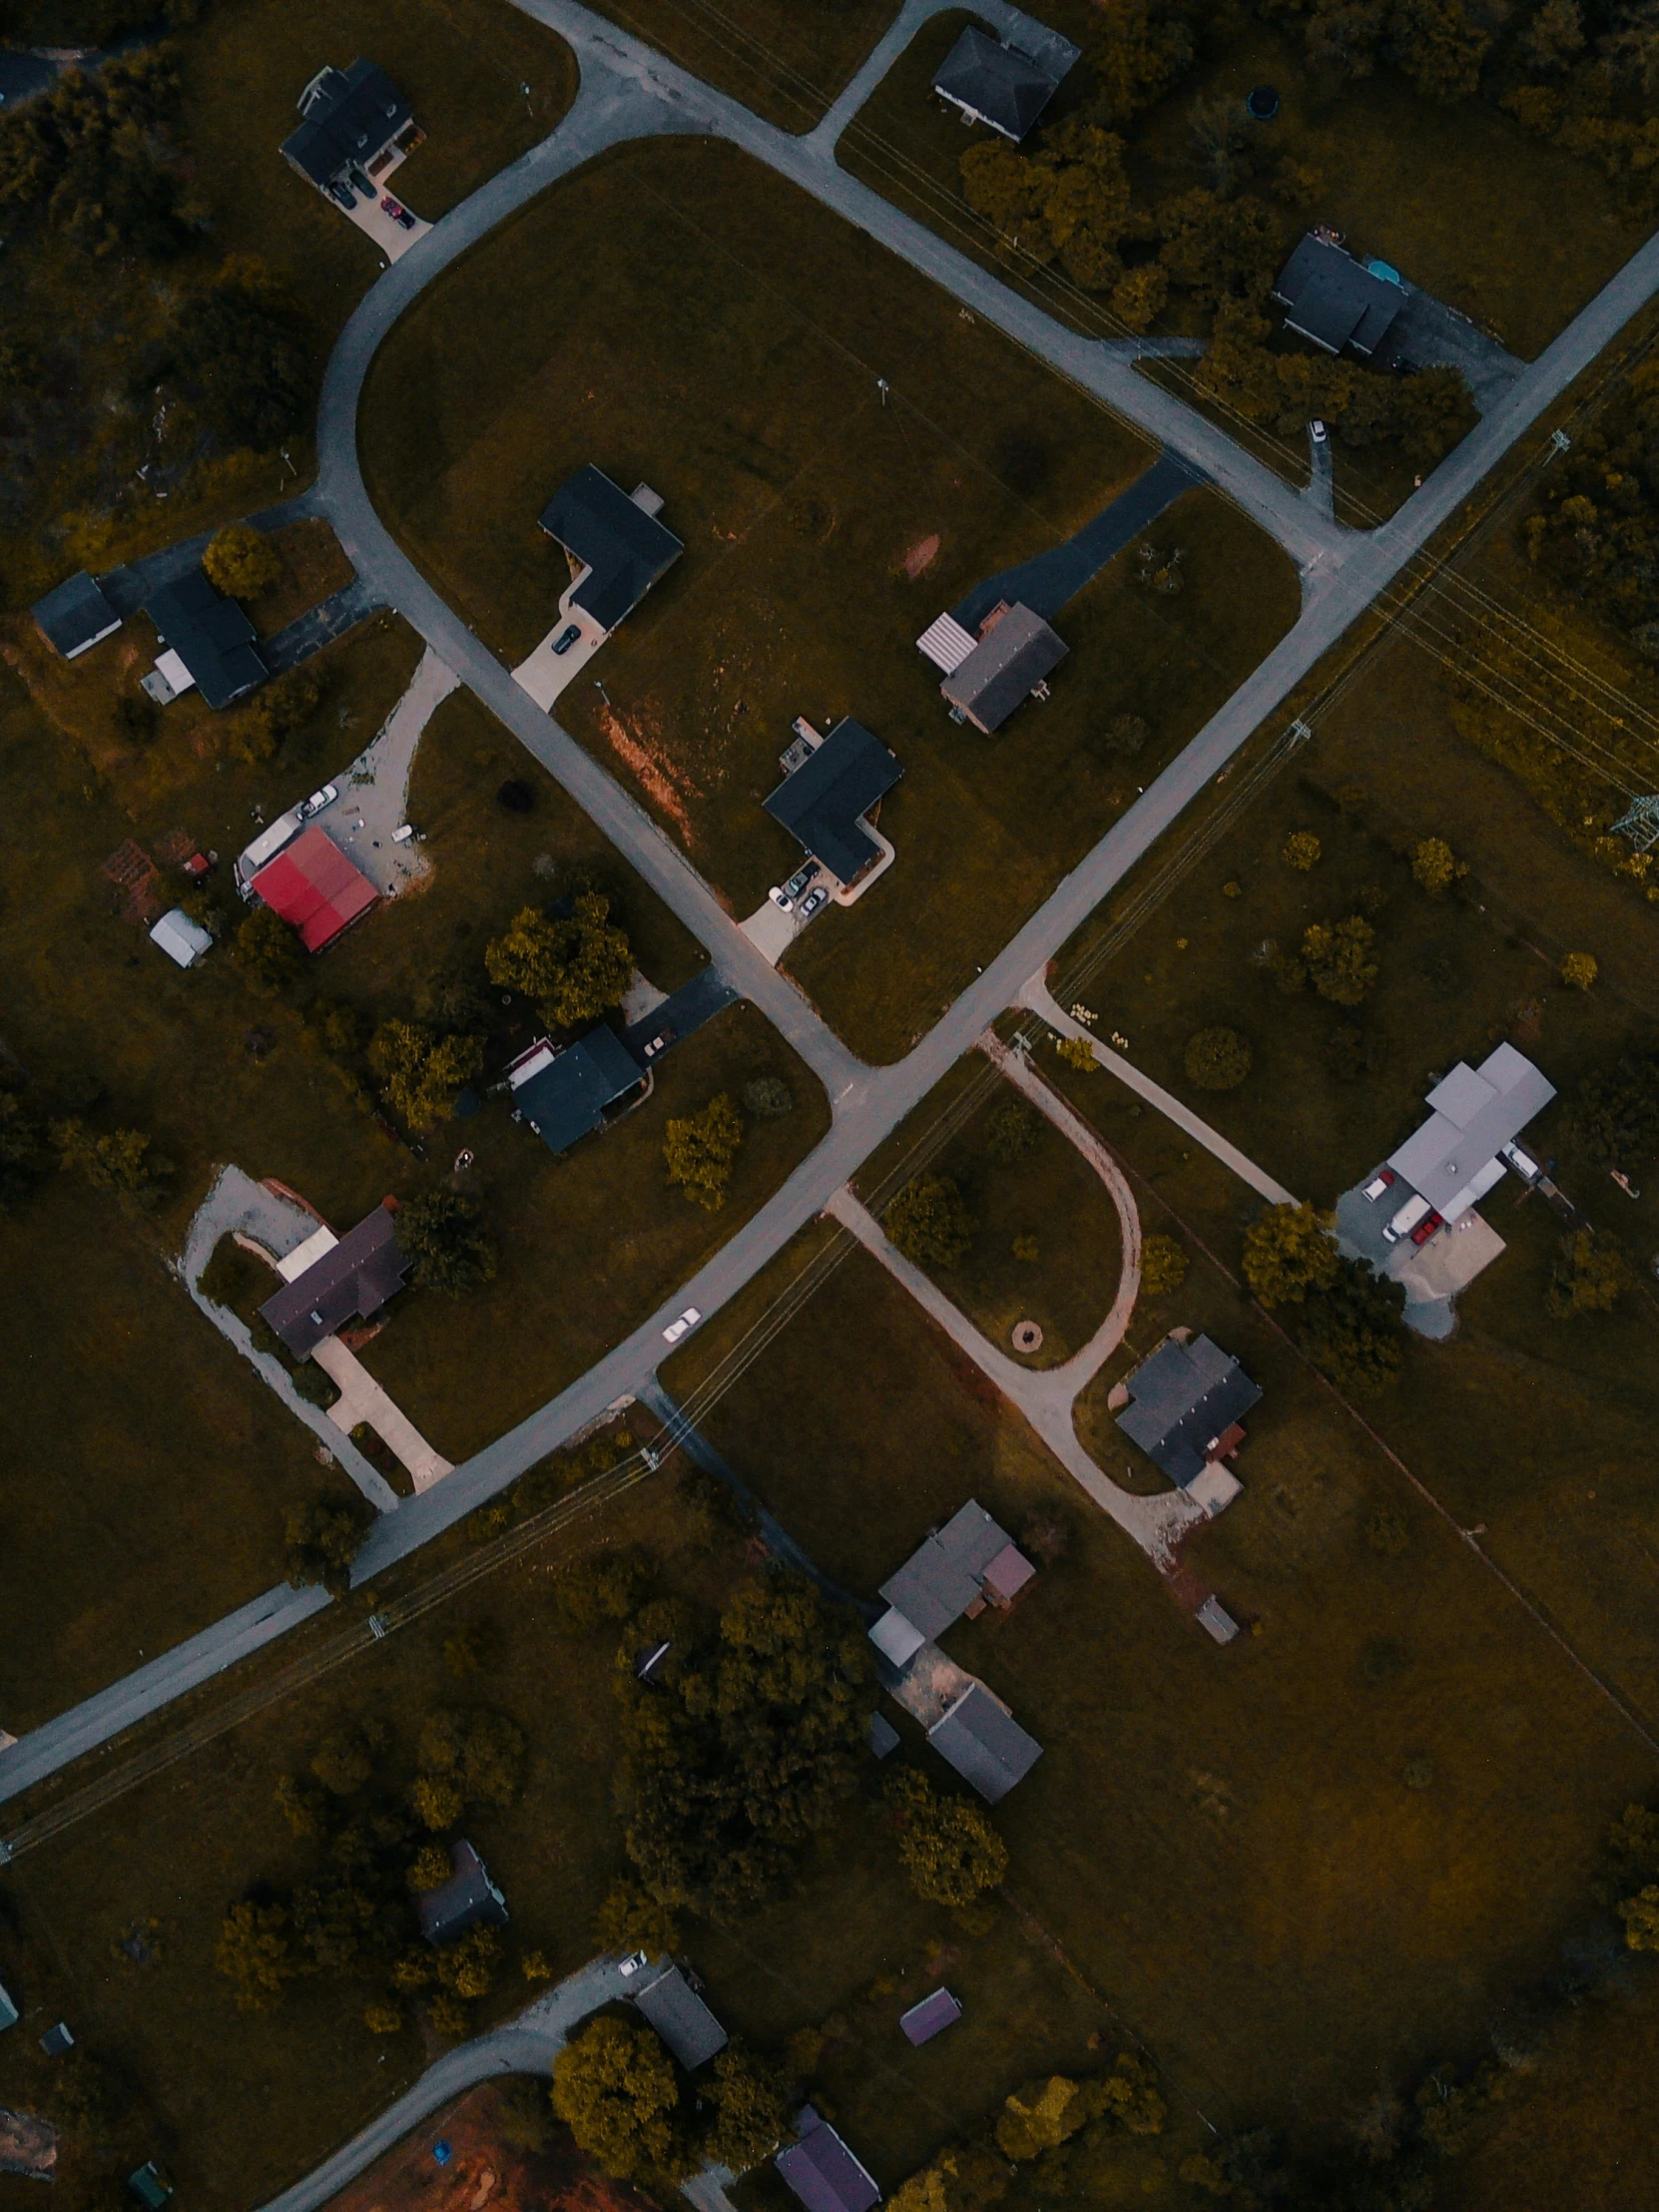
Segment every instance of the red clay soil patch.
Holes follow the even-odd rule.
[[[563,2128],[546,2151],[526,2152],[507,2143],[500,2129],[502,2090],[486,2083],[430,2117],[397,2148],[387,2153],[331,2201],[330,2212],[656,2212],[649,2198],[600,2174],[578,2151]],[[433,2145],[442,2138],[451,2144],[451,2160],[440,2168],[433,2159]]]
[[[933,533],[919,540],[907,550],[903,563],[906,575],[912,581],[920,577],[933,564],[940,550],[941,539],[938,533]]]
[[[636,735],[609,706],[602,711],[600,719],[608,742],[660,809],[674,822],[688,850],[696,843],[692,824],[681,796],[680,781],[672,765],[663,760]]]

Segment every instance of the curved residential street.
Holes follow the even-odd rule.
[[[649,1386],[663,1352],[662,1327],[689,1303],[715,1314],[829,1206],[863,1161],[1045,968],[1048,961],[1504,456],[1659,287],[1659,238],[1648,241],[1389,521],[1370,534],[1345,529],[1179,400],[1136,373],[1127,344],[1077,335],[835,166],[834,144],[918,26],[952,0],[912,0],[821,124],[804,138],[784,133],[572,0],[514,0],[571,45],[582,73],[578,100],[549,138],[455,209],[377,279],[350,318],[327,365],[317,422],[319,477],[306,509],[327,514],[367,590],[395,610],[548,770],[707,948],[720,974],[767,1015],[825,1083],[834,1115],[829,1135],[763,1208],[657,1312],[575,1383],[430,1489],[380,1517],[356,1563],[359,1582],[379,1573],[484,1501],[624,1395]],[[358,466],[355,429],[363,382],[375,351],[408,305],[463,253],[554,182],[612,146],[670,132],[725,138],[871,236],[971,309],[1205,473],[1297,559],[1304,589],[1301,618],[1202,730],[1052,893],[904,1061],[880,1070],[864,1066],[749,941],[708,884],[637,802],[525,694],[395,544],[370,503]],[[320,1591],[274,1591],[0,1754],[0,1802],[10,1799],[327,1604]],[[1064,1450],[1041,1420],[1036,1425],[1077,1475],[1075,1437]],[[989,3],[975,11],[997,24],[1005,13]]]

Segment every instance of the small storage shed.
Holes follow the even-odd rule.
[[[93,577],[84,570],[66,581],[33,605],[32,615],[43,636],[65,660],[73,660],[121,627],[121,620]]]
[[[901,2030],[912,2045],[919,2045],[929,2040],[960,2017],[963,2009],[960,2002],[948,1988],[939,1987],[902,2014],[899,2021]]]
[[[689,2072],[699,2068],[725,2047],[729,2039],[726,2031],[678,1966],[671,1966],[644,1987],[631,1993],[633,2002],[681,2066]]]
[[[150,939],[183,968],[191,968],[211,949],[214,941],[209,932],[187,914],[182,907],[175,907],[161,917],[149,931]]]
[[[777,2154],[774,2163],[779,2173],[808,2212],[868,2212],[881,2201],[881,2189],[839,2135],[811,2105],[804,2106],[797,2118],[798,2141]]]
[[[504,1925],[509,1918],[502,1892],[492,1883],[482,1860],[470,1842],[462,1840],[451,1846],[452,1875],[439,1889],[422,1894],[415,1900],[422,1933],[428,1941],[438,1946],[452,1941],[480,1923]]]

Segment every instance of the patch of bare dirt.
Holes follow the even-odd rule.
[[[502,2125],[504,2099],[516,2093],[493,2084],[482,2085],[431,2117],[330,2202],[330,2212],[656,2212],[656,2207],[637,2190],[603,2176],[578,2152],[565,2129],[553,2126],[546,2149],[525,2151],[507,2140]],[[440,2167],[433,2157],[433,2146],[441,2140],[450,2144],[450,2160]]]
[[[939,553],[941,542],[940,534],[934,532],[920,539],[908,548],[903,558],[903,566],[908,579],[914,581],[926,572],[934,563]]]
[[[674,822],[689,848],[695,841],[693,827],[685,805],[685,798],[702,796],[678,768],[666,757],[661,730],[649,706],[636,709],[631,724],[607,706],[600,711],[600,724],[610,745],[657,805]]]

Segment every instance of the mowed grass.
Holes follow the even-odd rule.
[[[1015,1530],[1036,1509],[1071,1521],[1072,1549],[1013,1610],[946,1633],[951,1654],[983,1676],[1044,1745],[1044,1758],[995,1816],[1014,1856],[1009,1881],[1180,2085],[1217,2124],[1290,2123],[1305,2143],[1336,2130],[1381,2074],[1396,2079],[1480,2040],[1494,2003],[1541,1969],[1582,1905],[1585,1862],[1611,1810],[1652,1784],[1653,1760],[1633,1733],[1446,1526],[1420,1505],[1387,1459],[1216,1269],[1196,1267],[1175,1307],[1242,1357],[1266,1389],[1239,1462],[1246,1494],[1187,1547],[1187,1562],[1248,1626],[1225,1652],[1205,1638],[1141,1555],[1093,1509],[867,1256],[855,1252],[705,1417],[708,1432],[829,1572],[867,1598],[926,1530],[972,1494]],[[670,1366],[669,1381],[683,1398],[720,1360],[799,1261],[794,1253]],[[1404,1556],[1385,1558],[1365,1537],[1371,1513],[1387,1503],[1410,1531]],[[1406,1788],[1407,1760],[1432,1760],[1432,1787]],[[1515,1883],[1515,1834],[1528,1837],[1527,1881]]]
[[[139,1127],[177,1170],[159,1209],[133,1221],[51,1169],[8,1226],[21,1257],[9,1283],[23,1401],[41,1414],[14,1432],[6,1525],[28,1570],[1,1632],[7,1726],[46,1717],[268,1587],[281,1571],[281,1507],[306,1489],[311,1442],[163,1272],[220,1163],[285,1182],[342,1227],[390,1193],[406,1198],[445,1173],[464,1142],[480,1155],[472,1177],[500,1238],[502,1275],[455,1305],[410,1294],[369,1356],[449,1457],[461,1458],[559,1387],[634,1325],[773,1189],[828,1123],[822,1090],[748,1007],[735,1007],[668,1057],[647,1108],[560,1166],[493,1101],[474,1121],[435,1132],[423,1162],[350,1100],[306,1010],[316,997],[356,1007],[368,1025],[410,1015],[434,976],[481,965],[484,945],[520,908],[582,871],[611,893],[646,975],[670,991],[701,967],[700,948],[554,784],[465,693],[443,704],[417,754],[410,804],[433,868],[422,887],[382,906],[314,963],[288,998],[255,997],[224,947],[186,974],[150,945],[101,865],[130,836],[148,847],[177,827],[228,862],[252,830],[255,796],[269,819],[353,759],[391,711],[419,656],[418,640],[390,617],[360,629],[319,658],[330,682],[319,717],[258,769],[220,752],[224,726],[182,702],[148,749],[120,743],[108,716],[126,635],[74,664],[47,717],[9,671],[1,672],[0,948],[10,983],[5,1040],[42,1118],[81,1098],[93,1128]],[[786,1076],[797,1109],[751,1133],[724,1212],[706,1215],[664,1185],[662,1121],[761,1071]],[[509,774],[531,787],[531,811],[509,815],[494,795]],[[87,1387],[108,1361],[109,1390]]]
[[[239,2212],[293,2182],[398,2094],[441,2048],[412,2024],[390,2039],[369,2034],[360,2013],[376,1982],[327,1976],[293,1983],[276,2013],[240,2014],[212,1958],[227,1906],[261,1882],[281,1890],[306,1877],[315,1855],[289,1837],[272,1802],[280,1775],[304,1777],[308,1758],[331,1729],[372,1716],[390,1727],[380,1787],[411,1771],[419,1725],[434,1707],[509,1714],[527,1740],[524,1794],[508,1812],[468,1813],[462,1825],[508,1898],[507,1966],[476,2018],[480,2029],[512,2014],[546,1987],[522,1980],[516,1961],[538,1948],[560,1976],[594,1956],[593,1918],[625,1862],[615,1804],[614,1630],[573,1637],[556,1628],[550,1577],[572,1558],[599,1545],[643,1545],[656,1555],[659,1586],[702,1607],[720,1603],[757,1564],[752,1546],[686,1510],[675,1491],[674,1457],[651,1483],[391,1637],[7,1869],[14,1918],[0,1923],[0,1973],[30,2018],[71,2017],[80,2043],[128,2082],[113,2144],[95,2160],[66,2153],[58,2187],[69,2212],[94,2205],[103,2170],[159,2155],[192,2203]],[[1114,2022],[1055,1957],[1042,1930],[1009,1909],[968,1930],[908,1892],[877,1795],[887,1771],[868,1764],[861,1788],[813,1846],[790,1892],[727,1931],[688,1921],[680,1946],[707,1978],[710,2003],[730,2029],[775,2052],[797,2027],[828,2024],[833,2039],[814,2077],[833,2092],[837,2119],[889,2189],[953,2133],[979,2124],[1024,2077],[1059,2066],[1076,2073],[1106,2064],[1088,2045],[1096,2031],[1115,2049]],[[912,2052],[897,2030],[897,2013],[943,1978],[965,1999],[967,2018],[937,2044]],[[27,2034],[0,2045],[0,2098],[26,2109],[52,2110],[54,2077]],[[137,1921],[161,1922],[160,1957],[139,1969],[112,1950]],[[485,1655],[482,1671],[458,1683],[442,1646],[468,1630]],[[1150,2162],[1161,2171],[1198,2140],[1191,2117],[1182,2113]]]
[[[1061,1364],[1088,1344],[1116,1298],[1122,1263],[1121,1238],[1112,1199],[1088,1160],[1008,1082],[996,1077],[983,1100],[920,1172],[952,1179],[962,1194],[972,1228],[972,1241],[959,1262],[949,1268],[929,1263],[925,1272],[998,1349],[1038,1370]],[[915,1148],[941,1117],[962,1111],[962,1094],[972,1085],[984,1086],[986,1065],[970,1053],[862,1166],[854,1184],[862,1200],[878,1210],[888,1203]],[[999,1118],[1016,1109],[1028,1148],[1015,1160],[1001,1155]],[[1015,1323],[1030,1319],[1043,1330],[1043,1345],[1029,1358],[1015,1353],[1009,1339]]]
[[[857,717],[894,750],[906,773],[880,814],[900,860],[855,908],[827,913],[790,957],[791,970],[860,1053],[896,1058],[1289,626],[1298,605],[1291,565],[1215,494],[1190,494],[1152,535],[1186,553],[1184,594],[1165,599],[1131,582],[1132,554],[1093,581],[1058,619],[1072,652],[1045,706],[1025,708],[995,740],[951,723],[913,637],[982,578],[1059,540],[1101,510],[1152,458],[1140,441],[853,232],[728,150],[673,145],[613,156],[537,203],[411,310],[380,355],[366,400],[364,454],[376,501],[441,588],[504,658],[516,661],[547,629],[569,569],[535,519],[552,487],[588,459],[622,482],[651,481],[688,552],[560,705],[560,718],[649,804],[741,915],[798,863],[796,844],[762,810],[794,718]],[[1121,714],[1140,715],[1152,736],[1133,763],[1107,750],[1106,727]],[[937,538],[937,554],[912,578],[904,556]]]

